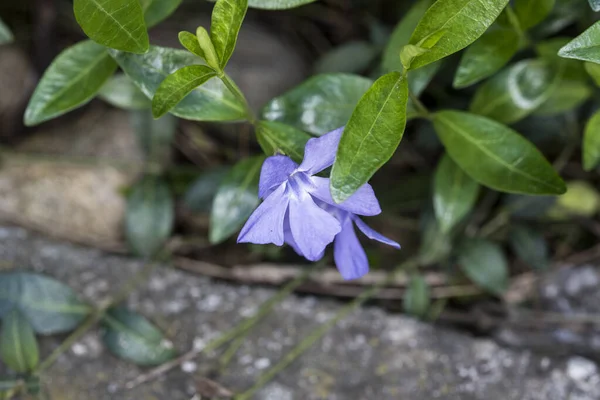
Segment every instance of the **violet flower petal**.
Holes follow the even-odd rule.
[[[259,185],[259,197],[266,198],[274,188],[285,182],[292,173],[298,166],[293,160],[286,156],[280,155],[269,157],[264,161],[261,170]]]
[[[342,203],[335,203],[331,195],[329,187],[330,179],[313,176],[311,179],[314,185],[315,189],[310,192],[312,196],[330,205],[355,214],[367,216],[373,216],[381,213],[381,209],[378,201],[372,188],[369,184],[365,184],[358,189],[354,194]]]
[[[362,232],[364,234],[369,238],[391,246],[395,248],[400,249],[401,246],[396,242],[382,235],[371,228],[358,217],[352,218],[354,222],[357,226]]]
[[[242,229],[237,240],[238,243],[248,243],[263,244],[272,243],[279,246],[283,245],[284,241],[284,219],[290,199],[286,192],[286,185],[281,185],[272,193],[265,200],[252,214]]]
[[[310,261],[316,261],[321,257],[326,246],[333,241],[334,237],[340,232],[341,228],[340,224],[336,218],[315,204],[310,196],[307,195],[302,198],[291,196],[289,204],[289,219],[291,231],[293,239],[301,254]]]
[[[344,127],[342,127],[326,134],[318,138],[309,139],[305,147],[305,155],[303,160],[298,169],[311,175],[315,174],[332,165],[335,159],[338,145],[344,129]]]
[[[348,280],[357,279],[369,272],[369,268],[368,260],[364,250],[356,235],[351,219],[347,218],[343,224],[342,229],[336,237],[334,241],[334,258],[337,268],[344,279]]]

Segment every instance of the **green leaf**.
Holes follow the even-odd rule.
[[[183,201],[186,207],[193,212],[203,213],[207,213],[211,211],[214,198],[221,183],[229,171],[229,169],[224,167],[218,167],[205,172],[191,185],[185,194]]]
[[[403,19],[397,24],[383,53],[382,64],[384,72],[398,71],[402,70],[403,66],[400,59],[400,53],[403,47],[408,44],[412,33],[427,10],[433,1],[431,0],[419,0],[405,15]]]
[[[90,101],[115,71],[117,66],[107,53],[105,48],[91,41],[86,40],[66,49],[59,54],[44,73],[30,100],[25,114],[24,121],[27,126],[32,126],[66,113]]]
[[[287,155],[295,161],[300,163],[304,157],[304,149],[307,142],[312,136],[294,127],[282,123],[269,121],[260,121],[257,126],[256,134],[258,141],[266,155],[269,156],[279,153]]]
[[[134,84],[125,74],[116,74],[107,81],[102,87],[99,92],[99,98],[116,107],[127,110],[138,110],[149,109],[151,106],[151,102]]]
[[[436,219],[426,210],[422,215],[422,222],[421,220],[422,232],[421,243],[419,249],[419,259],[424,265],[428,265],[442,262],[447,260],[452,250],[452,242],[450,236],[445,232],[441,230]]]
[[[5,272],[0,274],[0,318],[4,318],[12,309],[17,309],[30,321],[36,333],[48,335],[67,332],[73,329],[91,312],[91,308],[79,300],[73,290],[64,284],[52,278],[43,275],[26,272]]]
[[[430,292],[430,288],[422,275],[414,275],[410,280],[405,296],[403,305],[404,309],[407,314],[419,317],[424,317],[429,309],[431,303]]]
[[[600,111],[596,111],[586,124],[583,141],[583,152],[582,156],[584,169],[587,171],[594,169],[600,162]]]
[[[491,29],[486,32],[466,50],[461,59],[458,69],[454,78],[453,86],[456,88],[464,88],[480,81],[494,74],[508,63],[516,53],[519,47],[520,38],[518,33],[513,28],[502,28],[498,27],[495,29]]]
[[[316,74],[329,73],[360,73],[366,70],[373,62],[379,54],[378,48],[369,42],[363,41],[351,41],[333,49],[327,53],[317,61],[314,69]]]
[[[588,99],[590,98],[593,92],[591,87],[586,82],[563,80],[552,92],[547,100],[532,113],[536,115],[546,116],[560,114],[577,108]]]
[[[555,4],[555,0],[515,0],[515,12],[519,20],[522,29],[527,30],[543,21],[551,12]]]
[[[475,204],[479,191],[479,184],[473,180],[446,154],[439,163],[436,171],[434,183],[434,192],[433,197],[435,214],[442,231],[448,232],[470,212]]]
[[[123,70],[142,91],[147,97],[152,98],[160,84],[168,75],[188,65],[204,63],[198,57],[184,50],[151,46],[149,52],[143,55],[137,55],[125,52],[109,51]],[[195,89],[175,107],[170,111],[173,115],[186,119],[204,121],[226,121],[243,119],[245,114],[244,107],[224,85],[220,80],[214,79]]]
[[[501,248],[497,244],[481,239],[468,239],[458,248],[458,261],[459,265],[463,271],[474,283],[493,294],[500,295],[508,288],[508,267],[507,262]]]
[[[23,314],[18,309],[13,309],[3,318],[0,336],[0,355],[4,363],[15,372],[20,373],[28,372],[34,369],[37,365],[39,361],[39,352],[35,334],[31,325]]]
[[[316,135],[321,135],[343,126],[348,122],[357,103],[372,84],[372,80],[357,75],[341,74],[326,74],[312,77],[292,90],[270,101],[262,111],[262,117],[267,120],[284,123]]]
[[[103,340],[108,349],[117,356],[123,359],[141,366],[151,366],[158,365],[170,360],[175,357],[176,352],[171,341],[167,340],[162,332],[141,315],[121,307],[117,307],[109,310],[104,317],[103,322],[104,327],[103,336]]]
[[[205,83],[210,79],[216,76],[216,72],[212,68],[202,65],[191,65],[180,69],[165,78],[157,90],[152,100],[152,113],[155,118],[159,118],[173,108],[195,89]]]
[[[592,78],[597,87],[600,87],[600,65],[595,63],[587,62],[585,62],[584,65],[586,71]]]
[[[460,167],[475,180],[493,189],[506,192],[539,195],[554,195],[564,193],[566,189],[565,184],[552,167],[535,146],[516,132],[501,124],[487,118],[464,112],[454,111],[442,111],[435,114],[433,120],[435,129],[449,154]]]
[[[408,94],[408,84],[405,76],[398,72],[391,72],[379,78],[360,100],[347,125],[341,138],[336,158],[331,174],[331,192],[334,200],[339,203],[345,200],[370,179],[375,172],[391,158],[402,138],[406,123],[406,113]]]
[[[560,57],[569,58],[592,62],[596,63],[600,63],[600,20],[559,50],[558,54]]]
[[[178,35],[179,41],[182,45],[185,48],[192,53],[204,59],[205,59],[204,51],[202,49],[198,41],[198,37],[192,33],[185,31],[181,31]]]
[[[196,31],[197,40],[205,59],[207,64],[212,68],[216,70],[221,70],[219,58],[211,38],[208,32],[204,27],[199,26]]]
[[[308,4],[318,0],[249,0],[248,5],[253,8],[263,9],[270,10],[281,10],[293,8]]]
[[[416,69],[454,53],[466,47],[480,37],[495,20],[510,0],[438,0],[430,7],[422,18],[412,35],[409,43],[417,45],[422,42],[434,37],[439,39],[429,52],[415,59],[410,68]]]
[[[488,117],[503,123],[514,123],[532,113],[546,101],[548,100],[562,79],[562,71],[552,67],[551,63],[545,60],[523,60],[505,69],[479,87],[470,105],[470,111],[477,114]]]
[[[144,17],[146,26],[149,28],[154,26],[168,17],[177,9],[182,2],[182,0],[150,0],[149,4],[144,7]]]
[[[509,241],[514,252],[520,259],[534,269],[543,270],[547,269],[549,262],[548,247],[546,241],[541,233],[525,226],[518,225],[510,229]]]
[[[76,20],[88,37],[100,44],[114,49],[136,53],[145,53],[150,45],[142,8],[139,0],[74,0],[73,7]]]
[[[12,42],[14,39],[12,32],[10,30],[2,20],[0,18],[0,45]]]
[[[248,8],[248,0],[218,0],[213,8],[211,20],[211,38],[218,56],[219,62],[219,66],[224,69],[234,51],[236,45],[238,34],[240,30]]]
[[[594,12],[600,11],[600,0],[588,0],[591,8],[592,8]]]
[[[131,113],[131,124],[134,130],[141,148],[144,152],[147,159],[161,165],[166,165],[170,160],[172,149],[172,142],[177,126],[177,119],[171,115],[166,115],[156,121],[149,110],[139,110]]]
[[[235,233],[245,222],[259,203],[258,192],[258,185],[261,167],[265,158],[262,156],[256,156],[242,160],[234,166],[232,168],[222,182],[213,201],[210,223],[210,231],[209,238],[211,243],[216,244],[225,240]]]
[[[400,59],[403,66],[406,70],[409,70],[411,66],[414,59],[430,51],[429,49],[420,47],[415,45],[410,45],[410,44],[403,47],[400,54]]]
[[[161,178],[149,176],[144,178],[133,186],[127,202],[125,221],[125,231],[127,240],[135,253],[145,258],[154,256],[161,248],[164,243],[169,237],[172,231],[174,219],[174,204],[170,189]]]

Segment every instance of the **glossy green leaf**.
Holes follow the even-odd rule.
[[[412,64],[411,68],[418,68],[454,53],[466,47],[480,37],[495,20],[510,0],[438,0],[430,7],[422,18],[412,35],[409,43],[417,45],[431,37],[437,36],[437,42],[430,51],[417,58]]]
[[[107,53],[105,48],[91,41],[86,40],[68,48],[59,54],[44,73],[29,102],[24,119],[26,125],[32,126],[61,115],[86,103],[92,99],[117,68],[116,64]]]
[[[158,365],[170,360],[175,357],[176,352],[171,341],[167,340],[161,331],[152,324],[143,316],[127,309],[120,307],[111,309],[107,312],[103,319],[103,323],[104,329],[102,337],[105,344],[112,353],[121,358],[141,366],[151,366]]]
[[[13,309],[2,319],[2,329],[0,333],[0,358],[6,365],[14,371],[20,373],[24,373],[33,370],[37,365],[39,361],[39,351],[33,328],[24,315],[17,309]]]
[[[534,269],[542,270],[547,269],[549,262],[548,246],[544,237],[540,232],[522,225],[518,225],[511,228],[509,236],[509,241],[514,252],[521,260]]]
[[[477,114],[488,117],[503,123],[514,123],[532,113],[546,101],[556,89],[561,80],[561,70],[557,70],[547,60],[523,60],[505,69],[479,87],[470,105],[470,111]]]
[[[122,74],[116,74],[107,81],[102,87],[99,92],[99,97],[110,104],[121,109],[132,110],[138,110],[149,109],[151,106],[151,100],[144,95],[126,75]]]
[[[345,200],[370,179],[374,173],[390,159],[401,141],[406,123],[406,114],[408,95],[408,84],[405,76],[398,72],[391,72],[379,78],[360,100],[347,125],[341,138],[336,158],[331,174],[331,193],[333,198],[337,203]]]
[[[10,30],[2,20],[0,18],[0,45],[12,42],[14,39],[12,32]]]
[[[195,89],[205,83],[210,79],[216,76],[216,72],[212,68],[202,65],[190,65],[182,68],[167,76],[159,86],[152,100],[152,113],[155,118],[159,118],[173,108]]]
[[[321,135],[345,125],[350,118],[355,107],[360,99],[372,84],[372,80],[357,75],[341,74],[325,74],[312,77],[292,90],[270,101],[262,111],[262,117],[267,120],[284,123],[316,135]]]
[[[600,111],[596,111],[586,124],[583,141],[583,151],[582,153],[584,170],[589,171],[596,167],[600,162]]]
[[[236,164],[229,172],[222,182],[214,199],[211,214],[209,240],[214,244],[219,243],[225,240],[235,233],[245,222],[259,203],[258,192],[258,184],[262,164],[265,158],[262,156],[258,156],[245,159]]]
[[[162,81],[170,74],[186,66],[194,64],[203,64],[203,61],[196,56],[184,50],[151,46],[149,52],[143,55],[139,55],[111,50],[111,54],[123,70],[142,91],[147,97],[152,98]],[[186,119],[205,121],[220,121],[239,120],[243,119],[245,114],[244,107],[224,85],[220,80],[213,79],[194,90],[170,111],[173,115]]]
[[[586,82],[563,80],[552,92],[548,99],[537,108],[532,114],[537,115],[546,116],[560,114],[577,108],[592,96],[593,90]]]
[[[318,0],[249,0],[248,5],[253,8],[263,9],[268,10],[281,10],[293,8],[308,4]]]
[[[329,73],[360,73],[366,70],[373,62],[379,54],[378,48],[369,42],[363,41],[351,41],[333,49],[327,53],[317,61],[314,69],[316,74]]]
[[[561,194],[565,192],[566,188],[564,183],[550,164],[533,144],[511,129],[499,123],[487,118],[464,112],[454,111],[442,111],[435,114],[433,120],[435,129],[449,154],[456,163],[468,174],[474,179],[484,185],[497,190],[507,192],[537,195],[549,194]]]
[[[205,59],[207,64],[212,68],[216,70],[221,70],[219,57],[217,53],[209,33],[204,27],[199,26],[196,31],[197,40]]]
[[[593,80],[597,87],[600,87],[600,64],[593,63],[589,62],[585,62],[584,65],[586,71]]]
[[[177,124],[177,118],[171,115],[166,115],[156,121],[152,115],[150,110],[138,110],[131,112],[131,123],[139,143],[140,147],[145,153],[147,160],[152,161],[160,165],[166,165],[170,160],[172,149],[172,142],[175,135]]]
[[[144,17],[146,25],[149,28],[154,26],[168,17],[173,14],[182,2],[182,0],[149,0],[149,2],[145,5],[144,10]]]
[[[178,34],[179,41],[182,45],[185,48],[192,53],[204,59],[205,59],[204,51],[202,49],[198,41],[198,37],[194,34],[186,31],[183,31]]]
[[[128,198],[125,220],[125,232],[127,240],[135,253],[145,258],[154,256],[161,248],[172,232],[174,217],[174,203],[170,189],[161,178],[149,176],[139,181],[131,188],[131,192]]]
[[[396,26],[384,51],[382,61],[382,67],[385,72],[390,72],[395,70],[400,71],[403,67],[400,58],[400,53],[403,47],[408,44],[411,36],[424,14],[433,2],[433,0],[419,0],[405,15],[402,19]]]
[[[591,8],[592,8],[594,12],[600,11],[600,0],[588,0]]]
[[[91,307],[80,301],[73,290],[65,284],[44,275],[25,272],[5,272],[0,274],[0,318],[4,318],[12,309],[18,309],[32,325],[36,333],[48,335],[72,331],[92,311]]]
[[[493,294],[500,295],[507,289],[509,276],[507,262],[502,250],[497,244],[481,239],[470,239],[462,243],[458,250],[458,263],[463,271],[474,283]]]
[[[224,69],[234,51],[240,29],[248,8],[248,0],[217,0],[212,12],[211,23],[211,38],[215,48],[219,61],[221,69]]]
[[[114,49],[136,53],[143,53],[147,51],[149,46],[149,40],[142,7],[138,0],[73,0],[73,7],[76,20],[88,37],[100,44]]]
[[[409,70],[415,58],[425,54],[430,51],[430,49],[424,48],[414,45],[408,44],[403,47],[400,54],[400,59],[404,69]]]
[[[431,303],[430,292],[430,288],[422,275],[414,275],[410,280],[405,296],[403,305],[404,309],[407,314],[419,317],[424,317],[429,309]]]
[[[577,37],[560,49],[558,55],[565,58],[569,58],[598,63],[600,63],[600,21],[598,21]]]
[[[555,0],[516,0],[515,3],[514,10],[519,20],[520,25],[522,29],[527,30],[543,21],[550,13],[554,7],[555,3]]]
[[[287,155],[295,161],[300,163],[304,157],[304,149],[307,142],[312,136],[292,126],[277,122],[269,121],[260,121],[257,126],[256,133],[258,141],[266,155],[269,156],[279,153]]]
[[[229,171],[229,169],[224,167],[219,167],[203,172],[189,188],[185,194],[183,200],[186,207],[193,212],[204,213],[208,213],[211,211],[214,198],[221,183]]]
[[[458,69],[454,78],[453,86],[456,88],[464,88],[480,81],[494,74],[508,63],[518,50],[520,38],[518,33],[513,28],[502,28],[498,27],[490,29],[486,32],[466,50],[461,59]]]
[[[441,230],[447,233],[470,212],[475,204],[479,191],[479,184],[468,176],[447,154],[439,162],[436,172],[434,181],[433,198],[435,214]]]

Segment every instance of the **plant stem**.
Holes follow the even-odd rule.
[[[371,298],[390,281],[393,280],[395,275],[403,269],[411,269],[420,264],[420,260],[416,257],[408,260],[396,267],[394,271],[390,273],[387,280],[379,284],[372,286],[340,310],[328,321],[312,332],[293,349],[284,356],[279,362],[258,378],[257,382],[249,389],[233,399],[237,400],[248,400],[252,398],[254,394],[313,345],[317,341],[321,338],[340,321],[365,302]]]
[[[223,73],[218,76],[221,80],[229,90],[243,105],[248,119],[251,124],[254,124],[256,120],[254,114],[250,108],[248,103],[243,93],[231,78],[227,74]]]
[[[417,116],[427,119],[431,118],[430,117],[430,113],[429,111],[418,98],[418,97],[413,94],[413,93],[409,91],[409,97],[412,101],[416,108],[419,113],[419,115]]]

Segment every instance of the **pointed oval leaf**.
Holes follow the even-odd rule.
[[[197,28],[196,33],[198,43],[201,49],[207,64],[211,67],[216,70],[221,70],[219,57],[217,53],[209,33],[204,27],[201,26]]]
[[[99,97],[103,100],[112,105],[119,108],[129,110],[138,110],[149,109],[151,106],[151,102],[135,85],[125,74],[116,74],[107,81],[102,87],[99,92]]]
[[[459,265],[465,274],[476,284],[493,294],[500,295],[508,288],[508,265],[502,249],[496,244],[482,239],[469,239],[462,243],[458,250],[458,261]]]
[[[525,226],[518,225],[510,229],[509,241],[514,252],[520,259],[534,269],[542,270],[547,269],[549,262],[548,246],[544,237],[540,232]]]
[[[513,28],[498,28],[490,29],[485,33],[467,49],[461,59],[458,69],[454,78],[453,86],[456,88],[464,88],[480,81],[494,74],[508,63],[518,50],[520,38],[518,33]]]
[[[592,8],[594,12],[600,11],[600,0],[588,0],[591,8]]]
[[[234,51],[240,29],[248,8],[248,0],[217,0],[212,12],[211,23],[211,38],[218,56],[221,69],[224,69]]]
[[[429,52],[418,57],[413,61],[411,68],[415,69],[450,55],[466,47],[480,37],[496,19],[510,0],[438,0],[428,9],[411,36],[410,43],[416,45],[435,34],[440,36]]]
[[[269,156],[279,153],[287,155],[295,161],[300,163],[304,157],[304,149],[307,141],[312,137],[305,132],[291,126],[281,123],[269,121],[259,121],[256,132],[258,141],[266,155]]]
[[[136,135],[140,147],[146,156],[147,160],[155,162],[158,164],[163,165],[169,162],[171,157],[173,136],[174,138],[177,125],[177,119],[171,115],[166,115],[156,121],[149,110],[138,110],[130,113],[130,117],[131,125]]]
[[[555,4],[555,0],[515,0],[515,12],[519,20],[520,25],[522,29],[527,30],[540,23],[550,14],[553,9]]]
[[[96,42],[105,46],[119,50],[137,53],[143,53],[147,51],[149,46],[149,40],[142,7],[138,0],[74,0],[73,5],[74,13],[77,21],[87,36]]]
[[[170,74],[186,66],[204,63],[198,57],[184,50],[152,46],[145,55],[139,55],[111,50],[109,51],[122,69],[142,91],[147,97],[152,98],[162,81]],[[245,114],[244,107],[224,85],[221,81],[214,79],[195,89],[175,107],[170,111],[173,115],[186,119],[204,121],[226,121],[243,119]]]
[[[600,21],[598,21],[581,34],[574,39],[559,50],[558,55],[565,58],[569,58],[592,62],[596,63],[600,63]]]
[[[497,190],[506,192],[539,195],[547,194],[554,195],[565,193],[566,187],[563,181],[544,157],[534,145],[513,130],[499,123],[487,118],[464,112],[454,111],[442,111],[435,114],[433,119],[435,130],[443,143],[448,153],[457,164],[474,179],[484,185]]]
[[[192,33],[185,31],[181,31],[178,35],[179,41],[182,45],[185,48],[192,53],[204,59],[205,59],[205,55],[198,41],[198,37]]]
[[[121,307],[109,309],[103,320],[103,325],[104,329],[102,337],[105,344],[112,353],[121,358],[141,366],[152,366],[161,364],[175,357],[176,352],[171,341],[165,338],[162,332],[141,315]]]
[[[111,58],[104,47],[87,39],[68,48],[59,54],[44,73],[29,102],[24,119],[26,125],[32,126],[66,113],[86,103],[92,99],[117,68],[116,63]]]
[[[331,191],[333,198],[336,202],[344,201],[369,180],[376,171],[391,158],[402,138],[406,123],[406,114],[408,95],[408,84],[405,76],[398,72],[391,72],[379,78],[360,100],[347,125],[341,138],[336,158],[331,174]]]
[[[468,176],[447,154],[441,160],[437,168],[434,181],[434,192],[433,197],[435,214],[439,224],[440,228],[443,232],[448,232],[470,212],[475,204],[479,191],[479,184]]]
[[[173,108],[195,89],[205,83],[210,79],[216,76],[216,72],[212,68],[202,65],[193,65],[184,67],[167,76],[158,88],[152,100],[152,113],[155,118],[159,118]]]
[[[405,296],[403,305],[406,313],[418,317],[424,317],[429,309],[431,303],[430,290],[429,286],[422,275],[414,275],[410,280]]]
[[[0,19],[0,45],[12,42],[14,38],[12,33],[5,23]]]
[[[562,77],[561,70],[558,70],[545,60],[523,60],[505,69],[479,87],[470,105],[470,111],[477,114],[488,117],[503,123],[515,123],[530,114],[548,100],[560,82]]]
[[[2,329],[0,333],[0,357],[5,364],[14,371],[18,373],[23,373],[31,371],[36,367],[39,361],[39,351],[33,328],[24,315],[17,309],[13,309],[2,319]]]
[[[27,318],[37,333],[48,335],[67,332],[75,328],[91,311],[91,307],[80,301],[73,290],[64,284],[52,278],[43,275],[26,272],[6,272],[0,274],[0,318],[4,318],[10,310],[17,309]]]
[[[600,111],[596,111],[586,124],[583,141],[583,165],[585,170],[589,171],[596,167],[600,162]]]
[[[593,90],[587,82],[567,80],[562,80],[552,92],[546,101],[533,111],[533,115],[548,116],[564,113],[577,108],[590,98],[593,92]]]
[[[150,0],[149,3],[145,4],[143,8],[144,10],[144,17],[146,25],[149,28],[154,26],[168,17],[173,14],[182,2],[182,0]]]
[[[262,156],[256,156],[242,160],[234,166],[232,168],[222,182],[215,196],[213,203],[210,221],[210,232],[209,236],[210,242],[214,244],[222,242],[238,231],[259,203],[258,192],[258,185],[261,167],[265,158]]]
[[[357,75],[343,74],[325,74],[313,77],[290,91],[270,101],[262,111],[262,117],[267,120],[285,123],[307,132],[317,135],[321,135],[343,126],[348,122],[357,103],[372,84],[372,80]]]
[[[249,0],[248,5],[253,8],[271,10],[281,10],[293,8],[308,4],[318,0]]]
[[[127,202],[125,221],[125,231],[127,240],[135,253],[145,258],[154,256],[160,249],[171,233],[174,220],[174,204],[170,188],[161,178],[149,176],[144,178],[133,186]]]

